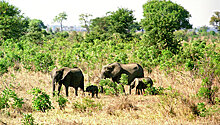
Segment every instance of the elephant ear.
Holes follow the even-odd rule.
[[[56,74],[57,68],[56,66],[50,73],[52,79],[53,78],[54,78]]]
[[[63,72],[62,79],[60,80],[64,80],[64,79],[68,74],[70,72],[70,68],[63,68]]]
[[[108,67],[112,69],[111,75],[113,76],[111,77],[115,77],[119,75],[120,75],[121,69],[121,67],[119,63],[114,63]]]

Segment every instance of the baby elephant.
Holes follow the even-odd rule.
[[[97,98],[98,98],[98,87],[94,85],[91,85],[86,88],[86,92],[92,93],[92,97],[94,97],[95,93]],[[89,95],[90,95],[90,94],[89,93]]]
[[[147,77],[143,77],[145,78],[135,78],[133,82],[131,83],[130,88],[130,92],[135,86],[136,88],[136,92],[134,93],[139,95],[141,91],[141,95],[142,94],[146,92],[144,90],[149,87],[152,87],[153,86],[153,82],[151,78]],[[143,93],[142,91],[143,89]]]

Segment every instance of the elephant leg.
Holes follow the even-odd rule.
[[[53,85],[53,96],[55,96],[55,82]]]
[[[82,88],[79,88],[83,91],[82,95],[85,96],[85,95],[84,91],[85,93],[84,88],[83,86]]]
[[[140,91],[142,90],[138,89],[138,95],[140,95]]]
[[[143,89],[143,94],[146,94],[145,89]]]
[[[78,87],[75,87],[75,96],[78,96],[77,90],[78,92]]]
[[[68,97],[68,90],[69,86],[64,87],[66,88],[66,97]]]
[[[96,96],[98,99],[98,91],[96,91]]]
[[[93,98],[95,94],[93,90],[92,93],[92,98]]]
[[[62,85],[60,83],[58,86],[58,96],[59,96]]]

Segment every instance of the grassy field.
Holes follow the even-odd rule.
[[[99,98],[90,98],[87,93],[83,97],[81,91],[79,91],[79,96],[75,97],[74,89],[70,88],[67,106],[64,110],[60,110],[55,98],[56,97],[52,97],[52,85],[50,75],[47,73],[29,71],[21,67],[17,72],[13,68],[9,68],[9,72],[3,75],[0,80],[1,85],[0,88],[1,92],[6,86],[16,92],[18,96],[24,98],[24,103],[21,109],[6,108],[1,110],[0,115],[0,124],[6,124],[13,125],[22,124],[23,114],[31,113],[34,118],[34,122],[38,124],[70,125],[93,124],[170,124],[211,124],[216,125],[220,123],[219,105],[216,105],[209,114],[204,117],[197,116],[194,110],[195,104],[199,103],[200,101],[195,95],[201,86],[201,79],[196,79],[192,78],[189,72],[175,72],[172,74],[167,75],[158,69],[154,69],[150,75],[146,71],[144,76],[149,76],[153,79],[155,87],[161,86],[163,87],[167,87],[171,86],[173,89],[169,91],[168,90],[166,95],[149,95],[145,96],[141,95],[134,95],[134,88],[131,95],[125,95],[115,96],[99,94]],[[34,111],[32,108],[32,95],[27,92],[35,87],[38,87],[46,91],[46,93],[50,95],[53,107],[55,108],[44,113],[39,111]],[[90,82],[94,85],[99,79],[99,71],[93,71],[96,76],[93,76]],[[62,88],[61,94],[65,96],[64,85]],[[85,87],[88,83],[86,73],[85,75]],[[73,106],[77,101],[80,107],[77,108]],[[220,87],[218,82],[214,80],[214,84],[219,87]],[[128,86],[125,87],[128,93]],[[86,100],[90,102],[86,105]],[[207,103],[206,107],[211,106]]]

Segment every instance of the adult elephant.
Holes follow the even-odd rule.
[[[144,77],[144,73],[143,69],[140,65],[135,63],[129,64],[121,64],[116,62],[114,63],[113,63],[103,66],[101,73],[101,79],[110,78],[111,78],[113,82],[115,82],[119,83],[120,77],[121,79],[121,74],[127,74],[128,76],[128,84],[129,86],[131,82],[136,78],[140,78]],[[129,92],[131,95],[131,88]],[[125,90],[124,91],[125,93]]]
[[[55,83],[58,83],[58,95],[59,95],[62,85],[64,85],[66,89],[66,95],[68,98],[68,88],[71,87],[75,88],[75,95],[78,96],[77,91],[79,86],[83,92],[84,95],[84,76],[82,72],[78,67],[73,68],[63,67],[65,68],[58,69],[56,68],[51,71],[51,75],[53,87],[53,94],[54,96],[55,87]]]

